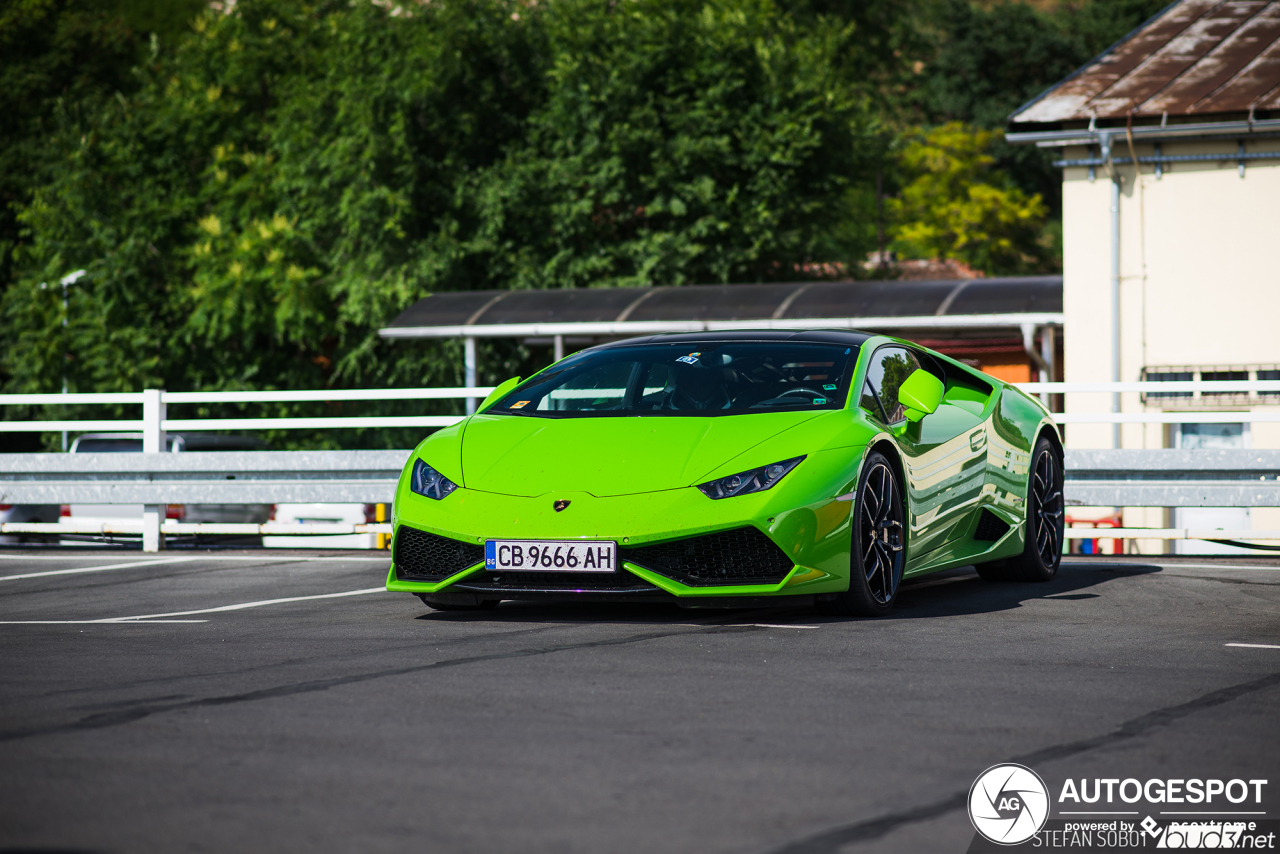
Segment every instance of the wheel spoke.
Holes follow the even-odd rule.
[[[879,570],[879,555],[873,544],[864,558],[864,568],[868,585],[871,586],[872,580]]]
[[[887,557],[882,546],[884,545],[877,543],[877,565],[879,569],[879,594],[876,598],[880,601],[887,601],[888,595],[888,579],[892,569],[891,561]]]
[[[873,521],[877,518],[879,514],[880,498],[873,483],[873,479],[878,472],[873,471],[865,483],[863,504],[865,508],[869,510]],[[875,505],[870,505],[870,499],[874,499]]]
[[[886,601],[891,594],[894,571],[894,562],[893,558],[882,542],[881,549],[883,559],[882,592]]]
[[[1056,526],[1050,526],[1047,528],[1048,534],[1047,550],[1042,552],[1042,557],[1044,557],[1046,563],[1052,563],[1055,555],[1059,550]]]
[[[863,521],[862,525],[865,533],[868,529],[873,537],[876,526],[876,521],[873,512],[864,504],[862,508]]]
[[[875,541],[874,535],[873,535],[865,539],[861,552],[863,561],[865,563],[874,555]]]
[[[884,496],[882,507],[882,511],[879,521],[885,521],[894,510],[893,479],[885,469],[883,480]]]

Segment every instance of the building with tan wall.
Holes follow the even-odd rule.
[[[1051,148],[1063,170],[1064,250],[1064,374],[1067,382],[1203,379],[1280,379],[1280,1],[1183,0],[1171,6],[1065,80],[1013,114],[1008,140]],[[1176,413],[1180,416],[1173,424],[1072,424],[1065,430],[1070,448],[1280,447],[1280,422],[1248,423],[1205,413],[1280,412],[1280,394],[1146,395],[1067,394],[1066,412]],[[1125,526],[1280,528],[1280,509],[1123,509]],[[1113,508],[1073,508],[1078,517],[1112,514]],[[1141,543],[1142,550],[1162,550],[1167,543]]]

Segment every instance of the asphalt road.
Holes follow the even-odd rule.
[[[1071,778],[1263,778],[1271,781],[1263,811],[1280,812],[1280,560],[1245,559],[1071,559],[1050,585],[987,584],[968,569],[907,586],[891,618],[837,621],[802,610],[688,611],[666,606],[507,604],[480,614],[432,612],[409,595],[381,593],[387,558],[367,553],[141,553],[7,550],[0,559],[0,851],[191,852],[742,852],[746,854],[966,851],[974,834],[963,805],[976,775],[997,762],[1018,761],[1035,769],[1053,791]]]

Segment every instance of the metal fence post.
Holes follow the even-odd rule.
[[[166,405],[163,398],[163,391],[158,389],[146,389],[143,393],[143,453],[165,453],[167,444],[167,440],[164,422],[166,415]],[[143,506],[143,552],[157,552],[164,548],[164,538],[161,529],[167,510],[167,505],[149,504]]]
[[[166,505],[146,504],[143,508],[143,522],[142,543],[144,552],[157,552],[164,549],[164,537],[161,531],[161,526],[165,517]]]
[[[476,355],[476,342],[474,336],[467,336],[464,340],[464,367],[465,385],[469,390],[476,387],[477,360]],[[476,398],[468,396],[466,400],[465,410],[468,416],[475,413],[477,404]]]

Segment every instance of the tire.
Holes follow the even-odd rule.
[[[500,600],[495,599],[489,600],[483,600],[476,604],[469,604],[442,602],[432,598],[427,594],[417,594],[423,603],[435,610],[444,611],[472,611],[491,610],[499,604]]]
[[[1028,484],[1023,553],[1011,558],[977,565],[976,569],[982,578],[989,581],[1046,582],[1054,578],[1060,566],[1064,529],[1063,474],[1061,462],[1049,440],[1042,437],[1037,442],[1033,452]]]
[[[892,608],[900,588],[906,556],[905,508],[902,487],[889,460],[879,452],[873,452],[866,458],[855,497],[852,520],[849,591],[818,599],[816,606],[820,613],[829,615],[874,617],[886,615]]]

